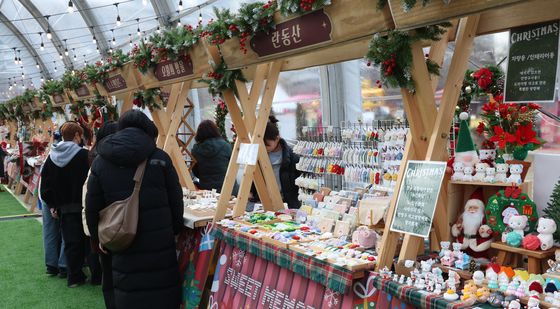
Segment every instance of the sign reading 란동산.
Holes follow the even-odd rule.
[[[395,211],[391,226],[392,231],[404,233],[422,237],[428,237],[431,227],[435,210],[446,168],[446,162],[428,161],[408,161],[405,172],[404,178],[400,188]]]
[[[559,33],[560,35],[560,20],[514,28],[510,30],[509,42],[510,46],[509,53],[505,89],[505,102],[545,102],[554,100],[558,63]]]

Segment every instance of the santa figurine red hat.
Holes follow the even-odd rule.
[[[483,201],[482,189],[478,187],[472,194],[465,204],[464,210],[456,222],[452,227],[452,235],[457,238],[457,242],[462,244],[461,249],[474,258],[488,258],[487,252],[492,242],[492,229],[486,224],[485,213],[485,204]]]

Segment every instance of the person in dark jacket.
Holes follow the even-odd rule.
[[[296,165],[299,161],[299,156],[296,155],[286,142],[285,140],[280,137],[279,129],[277,125],[278,121],[274,116],[270,116],[266,128],[264,136],[264,143],[272,165],[273,171],[281,193],[284,203],[287,203],[289,208],[296,209],[300,207],[300,203],[298,199],[298,188],[295,184],[295,179],[300,176],[301,173],[296,169]],[[258,199],[257,193],[254,185],[252,188],[252,194]]]
[[[88,263],[92,264],[96,263],[95,259],[99,259],[102,276],[102,289],[106,308],[111,309],[116,308],[115,305],[114,293],[112,277],[111,256],[108,252],[101,252],[99,248],[99,243],[90,238],[91,246],[91,252],[88,258]],[[95,140],[92,148],[89,153],[89,159],[91,165],[98,155],[97,147],[103,139],[117,132],[118,128],[118,123],[114,121],[111,121],[104,123],[95,136]]]
[[[41,197],[49,208],[53,218],[60,218],[60,225],[65,245],[64,250],[67,262],[67,280],[69,288],[84,284],[86,277],[82,270],[85,254],[85,236],[83,229],[81,214],[82,208],[82,188],[87,176],[89,168],[88,159],[88,151],[78,146],[82,141],[83,129],[76,122],[65,122],[60,129],[63,141],[53,146],[41,172]]]
[[[216,124],[211,120],[204,120],[199,124],[195,138],[196,144],[193,146],[192,153],[196,163],[193,168],[193,174],[200,180],[197,185],[199,189],[208,190],[216,189],[220,193],[224,180],[232,152],[232,146],[222,137]],[[233,191],[233,195],[237,195],[237,187],[235,186]]]
[[[99,212],[113,202],[126,199],[131,195],[134,186],[133,177],[139,164],[147,159],[147,164],[140,191],[137,233],[130,247],[121,252],[111,252],[113,281],[116,308],[178,308],[181,300],[180,279],[174,237],[181,231],[183,223],[183,196],[177,173],[169,156],[163,151],[157,148],[155,142],[158,132],[154,124],[140,110],[130,110],[119,119],[119,131],[99,142],[97,147],[98,156],[93,163],[88,183],[86,199],[86,214],[87,224],[93,240],[98,241],[98,232]]]

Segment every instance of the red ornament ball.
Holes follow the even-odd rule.
[[[522,243],[523,248],[527,249],[528,250],[537,250],[540,246],[540,242],[539,238],[536,235],[530,234],[523,238]]]

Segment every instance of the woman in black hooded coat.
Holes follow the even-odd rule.
[[[144,160],[148,160],[139,196],[139,216],[137,234],[131,246],[124,251],[112,253],[112,268],[116,308],[178,308],[181,300],[179,270],[176,256],[174,236],[179,233],[182,227],[183,208],[182,191],[177,174],[169,156],[155,145],[158,130],[151,121],[140,111],[134,110],[125,113],[119,121],[119,131],[101,141],[97,147],[98,155],[92,166],[88,184],[86,215],[87,223],[93,239],[98,240],[98,232],[99,211],[116,201],[126,199],[131,195],[134,184],[132,179],[138,165]]]

